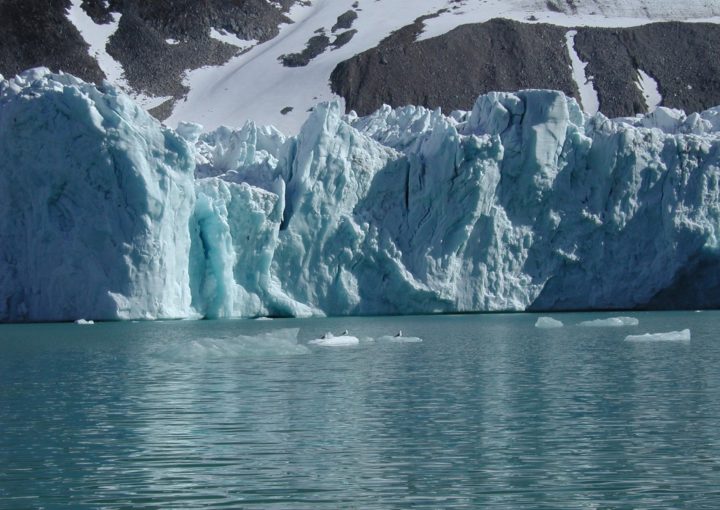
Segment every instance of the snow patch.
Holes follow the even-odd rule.
[[[126,81],[122,64],[108,54],[106,49],[109,39],[117,30],[121,17],[120,13],[110,13],[112,21],[106,24],[97,24],[85,12],[81,6],[83,0],[72,0],[66,17],[73,23],[89,47],[89,54],[96,59],[107,80],[124,91],[146,110],[154,108],[172,98],[171,96],[155,97],[133,91]]]
[[[575,49],[575,37],[578,31],[572,30],[566,33],[566,42],[567,48],[572,64],[572,71],[573,77],[578,89],[582,106],[585,113],[589,115],[595,115],[599,110],[600,106],[598,94],[593,85],[593,77],[587,75],[586,68],[588,64],[581,60]]]
[[[73,23],[89,46],[89,54],[97,60],[99,66],[106,76],[109,81],[113,83],[124,83],[124,72],[121,64],[108,54],[106,48],[109,39],[117,30],[121,16],[119,13],[111,13],[112,22],[105,24],[96,24],[85,12],[81,6],[82,0],[71,0],[67,16],[69,20]]]
[[[673,0],[607,0],[577,1],[572,2],[573,8],[561,10],[549,10],[547,0],[465,0],[459,10],[451,9],[437,17],[426,20],[423,32],[418,39],[422,40],[441,35],[463,24],[484,22],[499,17],[533,23],[548,23],[567,27],[588,26],[609,27],[607,28],[636,26],[657,21],[720,22],[720,6],[703,0],[687,0],[681,4]],[[431,5],[437,10],[440,6],[430,1],[415,1],[419,9],[424,8],[424,13],[436,12],[429,9]]]
[[[663,100],[662,96],[659,91],[659,86],[656,80],[642,70],[638,69],[638,76],[636,84],[642,93],[649,113],[651,113],[658,109]]]

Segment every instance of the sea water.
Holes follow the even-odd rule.
[[[562,328],[544,329],[534,327],[540,315],[527,314],[309,319],[20,325],[0,325],[0,508],[364,508],[703,508],[720,509],[720,312],[626,313],[618,314],[543,314],[562,321]],[[356,347],[316,347],[308,343],[329,331],[339,335],[345,329],[360,340]],[[631,342],[625,336],[690,329],[691,341]],[[616,327],[584,327],[580,322],[621,316],[638,318],[639,325]],[[423,342],[379,341],[400,331]]]

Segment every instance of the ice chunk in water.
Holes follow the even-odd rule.
[[[342,335],[340,336],[329,336],[312,340],[308,343],[313,345],[325,347],[343,347],[354,346],[359,344],[359,338],[349,335]]]
[[[75,324],[82,325],[93,325],[95,321],[91,320],[86,320],[81,318],[75,321]]]
[[[377,338],[377,341],[381,342],[404,343],[419,343],[423,341],[421,338],[412,336],[394,336],[386,335]]]
[[[561,321],[554,319],[550,317],[541,317],[536,320],[535,327],[537,328],[546,329],[559,328],[563,327],[563,323]]]
[[[630,335],[626,336],[625,341],[642,342],[660,342],[665,341],[688,342],[691,340],[691,332],[688,328],[684,330],[658,333],[649,333],[642,335]]]
[[[639,320],[635,318],[631,317],[611,317],[613,318],[591,320],[589,321],[584,321],[579,324],[580,326],[589,327],[613,327],[636,326],[639,324]]]

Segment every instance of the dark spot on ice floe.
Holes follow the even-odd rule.
[[[291,112],[294,108],[290,106],[286,106],[279,112],[283,115],[285,115]]]

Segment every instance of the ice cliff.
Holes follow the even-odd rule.
[[[204,134],[198,125],[182,124],[177,132],[162,126],[111,85],[98,89],[71,76],[36,69],[0,82],[0,320],[107,319],[445,312],[450,311],[664,307],[714,307],[720,305],[718,230],[720,223],[720,108],[693,115],[661,108],[649,117],[611,120],[583,114],[574,100],[558,92],[539,90],[481,95],[471,112],[444,114],[419,107],[384,108],[365,118],[344,114],[339,103],[318,104],[296,138],[249,122],[239,130],[224,128]]]

